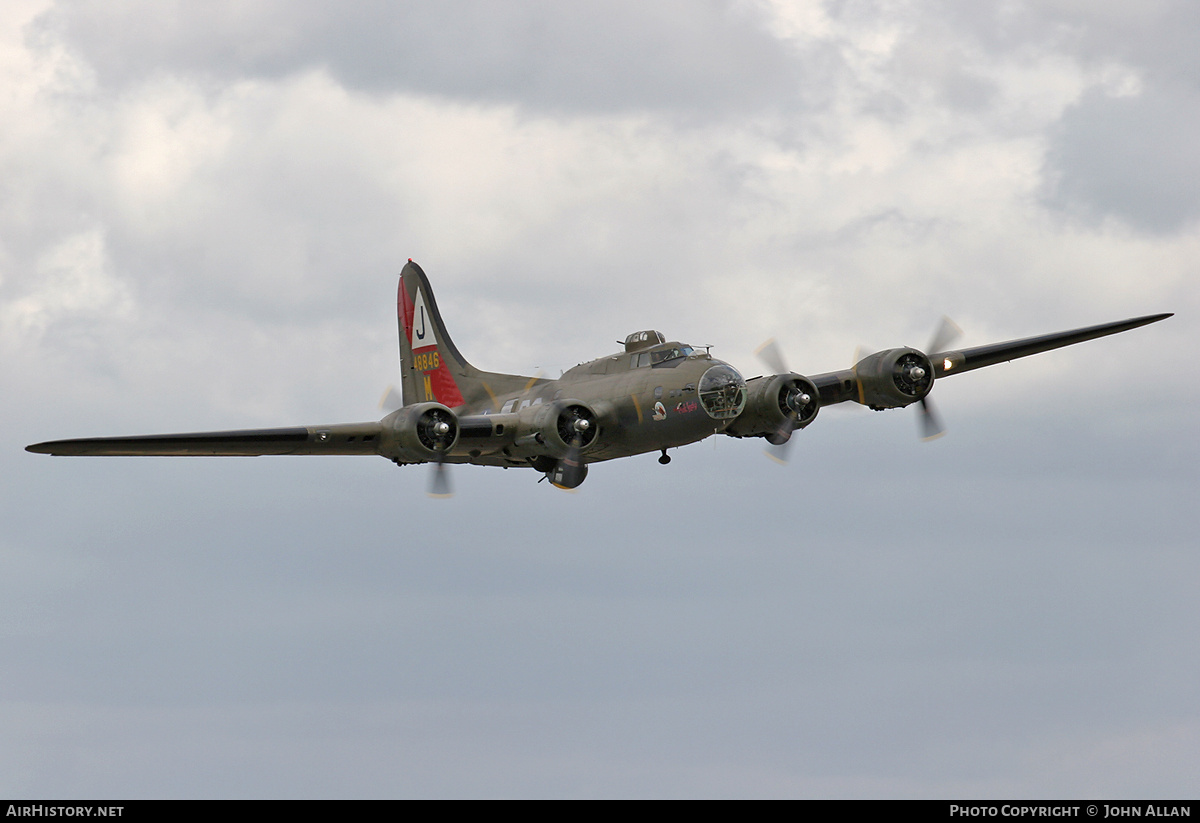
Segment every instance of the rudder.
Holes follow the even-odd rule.
[[[405,405],[436,400],[449,408],[458,408],[471,401],[483,385],[478,379],[479,372],[464,359],[447,333],[426,275],[418,264],[409,259],[401,274],[398,290],[397,306],[399,333],[402,397]]]

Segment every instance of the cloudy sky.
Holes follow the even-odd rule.
[[[597,2],[213,2],[4,0],[0,24],[0,681],[0,795],[64,797],[628,796],[1195,797],[1200,790],[1196,424],[1200,238],[1200,6],[1190,0]],[[967,346],[1168,310],[1178,316],[1157,326],[941,382],[934,392],[950,436],[920,444],[912,411],[825,410],[781,469],[755,443],[720,438],[679,450],[666,468],[651,455],[595,466],[578,494],[556,492],[530,472],[459,468],[452,501],[426,498],[427,472],[370,458],[72,459],[25,454],[24,444],[54,438],[353,421],[378,418],[377,398],[396,377],[394,278],[408,257],[425,267],[459,348],[485,370],[553,373],[607,352],[631,330],[656,327],[756,373],[753,348],[775,335],[800,373],[844,368],[857,346],[923,345],[944,313],[958,320]]]

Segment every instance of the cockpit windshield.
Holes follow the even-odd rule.
[[[631,355],[630,366],[634,368],[657,365],[692,356],[695,352],[693,347],[681,344],[672,344],[655,351],[643,351]]]
[[[650,357],[651,366],[675,359],[689,356],[695,351],[691,346],[682,345],[651,352]]]

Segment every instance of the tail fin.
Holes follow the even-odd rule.
[[[426,275],[418,265],[410,260],[402,270],[398,291],[399,336],[402,397],[405,405],[435,400],[450,408],[480,405],[484,407],[492,405],[493,391],[484,379],[487,375],[471,366],[463,357],[447,333]]]

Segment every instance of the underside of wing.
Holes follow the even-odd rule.
[[[379,422],[353,424],[132,436],[109,438],[90,438],[50,441],[26,446],[28,452],[65,456],[223,456],[377,454],[383,429]]]

